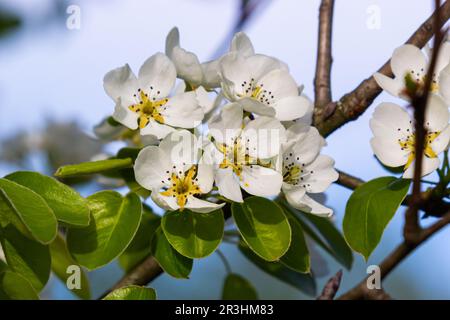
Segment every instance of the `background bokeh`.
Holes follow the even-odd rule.
[[[50,173],[52,165],[86,160],[99,151],[99,145],[85,136],[82,132],[92,135],[92,127],[112,112],[113,104],[103,91],[101,78],[112,68],[128,63],[136,70],[147,57],[158,51],[164,51],[165,35],[174,26],[180,27],[182,47],[198,54],[200,60],[207,60],[226,50],[234,29],[242,29],[250,36],[257,52],[275,56],[286,62],[297,82],[305,85],[305,93],[312,98],[316,50],[319,0],[261,0],[243,23],[240,0],[84,0],[74,1],[36,0],[0,0],[0,176],[24,168]],[[336,2],[334,19],[332,88],[334,99],[342,96],[371,74],[389,58],[394,48],[402,44],[430,14],[433,8],[432,1],[418,0],[348,0]],[[450,230],[444,230],[426,243],[394,270],[384,283],[386,291],[397,299],[450,299]],[[336,159],[336,167],[367,180],[387,174],[372,155],[369,143],[371,135],[368,122],[374,106],[383,101],[397,101],[387,94],[381,94],[370,109],[357,122],[352,122],[330,136],[324,152]],[[219,299],[226,271],[218,255],[196,261],[190,280],[176,280],[164,274],[151,283],[161,299]],[[301,292],[270,277],[249,263],[233,246],[225,244],[221,246],[234,271],[250,279],[263,299],[292,299],[307,298]],[[367,263],[357,254],[352,271],[345,271],[340,293],[350,288],[366,275],[366,266],[378,263],[400,242],[403,210],[399,210],[385,232],[382,242]],[[98,296],[123,274],[118,265],[112,264],[104,269],[90,273],[94,296]],[[326,203],[335,209],[335,220],[340,229],[349,191],[333,184],[326,194]],[[57,278],[50,281],[42,296],[47,299],[73,299],[72,295]],[[81,29],[70,30],[66,25],[68,5],[78,5],[81,11]],[[341,267],[324,253],[326,268],[329,274],[318,279],[318,289]],[[81,188],[80,192],[87,195],[99,187],[92,185]],[[424,224],[432,222],[430,217]]]

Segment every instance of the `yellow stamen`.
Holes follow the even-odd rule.
[[[188,171],[184,177],[180,177],[176,174],[172,172],[171,178],[172,186],[168,189],[160,193],[161,195],[166,196],[175,197],[180,208],[180,211],[183,211],[187,201],[188,196],[194,196],[192,195],[202,194],[202,193],[199,187],[196,183],[196,179],[194,177],[197,171],[197,167],[194,165]]]
[[[228,146],[224,144],[218,146],[219,151],[224,155],[223,162],[219,164],[219,168],[225,169],[227,168],[231,168],[235,174],[240,178],[242,173],[244,166],[249,165],[255,163],[251,157],[247,154],[245,148],[241,143],[239,138],[235,140],[232,146]]]
[[[415,134],[411,134],[404,140],[399,139],[398,143],[400,144],[402,150],[407,150],[411,153],[409,153],[407,162],[405,166],[405,171],[411,164],[415,158]],[[424,155],[430,158],[435,158],[438,156],[431,147],[431,143],[439,136],[440,132],[428,132],[425,138],[424,152],[423,150]]]
[[[168,98],[155,101],[156,100],[150,100],[147,94],[141,90],[139,91],[140,101],[138,104],[129,106],[130,110],[139,114],[139,126],[141,129],[147,126],[149,122],[150,118],[151,118],[160,123],[164,125],[164,119],[160,112],[160,108],[168,102]]]

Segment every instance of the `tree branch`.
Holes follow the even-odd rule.
[[[332,98],[331,93],[331,88],[330,84],[331,80],[332,50],[331,51],[332,41],[332,24],[333,18],[334,0],[322,0],[319,11],[319,27],[316,70],[314,83],[315,89],[315,117],[320,118],[325,106],[330,103]]]
[[[379,266],[382,280],[413,251],[441,229],[450,223],[450,210],[444,214],[442,218],[429,227],[420,231],[418,241],[414,243],[412,243],[405,241],[401,244],[386,258],[383,261]],[[340,297],[339,299],[344,300],[362,299],[368,295],[369,295],[371,290],[367,288],[367,277],[355,287]]]
[[[351,92],[342,97],[338,102],[329,103],[326,111],[318,118],[314,118],[314,124],[318,129],[321,134],[325,137],[343,125],[358,118],[371,104],[377,96],[381,93],[381,89],[377,84],[372,75],[362,82]],[[430,40],[434,33],[434,19],[436,16],[436,10],[414,33],[407,41],[406,43],[414,45],[421,48]],[[440,28],[450,17],[450,1],[446,1],[441,7],[441,11]],[[389,60],[377,71],[389,77],[393,76]]]
[[[339,289],[342,277],[342,270],[340,270],[332,277],[331,277],[325,285],[323,290],[321,294],[317,299],[318,300],[333,300],[336,294]]]

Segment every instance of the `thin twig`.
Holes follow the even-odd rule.
[[[372,103],[375,98],[381,93],[381,89],[377,84],[372,75],[357,86],[354,90],[342,97],[339,101],[329,105],[331,109],[324,113],[321,118],[314,118],[314,124],[322,135],[326,137],[334,131],[343,125],[358,118]],[[424,47],[426,43],[430,40],[434,33],[434,18],[437,13],[433,13],[413,34],[406,43],[415,45],[420,48]],[[440,28],[450,17],[450,1],[446,1],[441,7],[441,11]],[[377,71],[389,77],[393,76],[389,60]]]
[[[415,128],[415,158],[412,194],[409,207],[405,214],[404,237],[406,242],[412,242],[417,241],[420,234],[420,229],[418,214],[422,199],[421,195],[421,181],[423,161],[423,152],[425,145],[425,141],[427,130],[424,125],[425,123],[425,115],[429,94],[430,96],[430,87],[432,82],[439,51],[444,35],[441,30],[442,22],[442,17],[440,5],[440,0],[435,0],[436,11],[433,28],[435,35],[432,56],[425,80],[423,92],[419,90],[415,92],[412,101],[412,107],[414,108]]]
[[[315,90],[315,113],[319,116],[325,106],[330,103],[332,98],[331,91],[331,76],[332,54],[332,28],[333,18],[334,0],[322,0],[319,11],[319,31],[318,36],[317,59],[315,78],[314,82]]]
[[[342,277],[342,270],[339,270],[334,276],[330,278],[324,287],[324,288],[321,294],[317,299],[318,300],[333,300],[336,294],[339,289]]]

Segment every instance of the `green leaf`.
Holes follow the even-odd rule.
[[[237,274],[229,273],[226,278],[223,289],[222,296],[222,300],[258,300],[258,295],[255,288],[253,286],[248,280]]]
[[[113,191],[102,191],[88,197],[88,204],[91,211],[91,221],[88,227],[68,229],[67,242],[69,251],[81,265],[91,270],[98,268],[105,265],[110,262],[123,252],[132,240],[138,229],[141,217],[142,207],[139,197],[133,193],[128,194],[125,198],[118,193]]]
[[[118,289],[112,292],[106,296],[103,300],[156,300],[156,293],[154,289],[132,285]]]
[[[217,210],[210,213],[198,213],[185,209],[182,211],[176,211],[168,212],[162,217],[161,226],[167,239],[174,249],[184,256],[190,258],[202,258],[207,256],[214,252],[220,243],[223,236],[224,226],[224,219],[222,210]]]
[[[41,196],[30,189],[6,179],[0,179],[0,187],[3,191],[0,200],[2,203],[0,206],[0,222],[3,227],[9,223],[13,224],[20,231],[27,235],[31,235],[40,242],[46,244],[50,243],[56,236],[57,232],[57,221],[52,210]]]
[[[161,218],[153,213],[148,206],[144,205],[143,208],[143,213],[139,227],[132,241],[126,249],[120,256],[118,260],[120,266],[127,272],[131,270],[144,259],[151,254],[151,240],[155,232],[160,225]]]
[[[296,210],[282,203],[283,208],[288,216],[289,215],[300,224],[305,234],[307,234],[317,245],[321,247],[341,264],[348,269],[351,269],[353,261],[353,256],[352,251],[338,229],[334,225],[328,218],[318,216]]]
[[[51,268],[51,259],[48,246],[43,245],[26,237],[11,225],[10,225],[1,231],[0,238],[5,257],[9,267],[14,272],[19,274],[29,281],[37,293],[41,291],[49,279]]]
[[[193,264],[193,260],[182,255],[172,248],[161,228],[158,228],[152,239],[151,244],[151,248],[152,254],[159,264],[164,271],[168,274],[176,278],[182,278],[187,279],[192,269]]]
[[[8,267],[6,263],[2,260],[0,258],[0,273],[1,273],[6,270],[8,269]]]
[[[58,220],[67,224],[77,226],[87,226],[89,223],[89,209],[87,205],[87,201],[71,188],[52,178],[36,172],[29,172],[23,171],[21,172],[16,172],[5,177],[7,179],[15,182],[30,189],[38,194],[46,201],[48,205],[53,211],[57,219]]]
[[[18,274],[14,272],[10,271],[6,271],[0,274],[0,300],[39,300],[39,296],[29,282],[25,278]]]
[[[400,179],[393,177],[382,177],[367,182],[356,189],[351,195],[347,204],[343,224],[344,235],[348,243],[353,250],[363,255],[366,260],[367,260],[380,241],[385,228],[406,196],[410,185],[410,180]]]
[[[59,168],[54,175],[59,178],[63,178],[100,173],[108,171],[132,167],[133,161],[130,157],[125,159],[110,159],[90,162],[86,162],[78,164],[64,166]]]
[[[263,271],[272,276],[298,289],[304,293],[310,296],[316,296],[316,285],[315,280],[311,274],[305,274],[296,272],[289,268],[278,262],[270,262],[262,259],[253,252],[245,243],[241,241],[238,247],[243,254],[248,259]]]
[[[268,261],[275,261],[285,254],[289,248],[291,240],[291,229],[287,219],[282,210],[275,202],[264,198],[252,196],[245,199],[244,203],[233,203],[231,209],[234,220],[245,241],[252,250],[262,258]]]
[[[310,273],[310,257],[309,252],[304,236],[302,227],[298,220],[293,217],[289,214],[288,219],[292,231],[291,244],[287,252],[280,259],[281,263],[297,272],[306,273]]]
[[[67,272],[69,266],[77,265],[77,263],[71,256],[67,248],[65,240],[59,235],[50,245],[51,261],[51,266],[53,271],[60,280],[65,284],[67,283],[67,279],[72,275]],[[82,299],[91,299],[89,281],[84,271],[80,267],[81,273],[80,285],[80,289],[71,289],[69,290]]]

